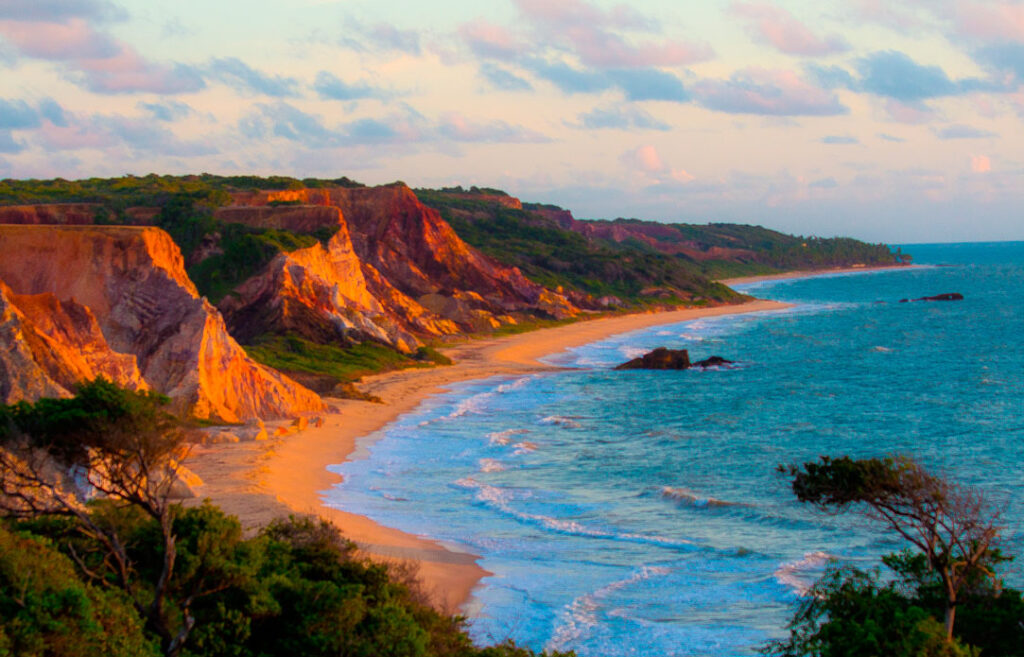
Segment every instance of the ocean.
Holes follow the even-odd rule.
[[[576,650],[581,657],[632,655],[752,655],[769,639],[782,636],[795,604],[831,558],[867,568],[903,545],[888,531],[854,515],[825,516],[799,504],[775,467],[828,455],[862,457],[907,453],[950,478],[976,486],[1005,512],[1006,553],[1024,555],[1024,348],[1024,243],[902,245],[921,267],[774,281],[741,287],[748,294],[795,304],[788,310],[701,319],[624,334],[547,358],[565,371],[470,382],[428,401],[366,441],[359,458],[334,468],[346,478],[329,496],[329,504],[479,556],[488,572],[470,606],[469,630],[476,641],[489,644],[509,638],[535,649]],[[613,366],[658,346],[688,349],[693,360],[718,355],[737,362],[735,367],[675,372],[611,371]],[[900,299],[960,291],[964,301],[899,303]],[[1006,584],[1024,588],[1024,571],[1012,563],[1005,573]]]

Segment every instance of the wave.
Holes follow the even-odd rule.
[[[774,571],[773,575],[779,583],[790,588],[793,592],[802,597],[807,595],[810,589],[828,563],[836,558],[835,556],[823,551],[807,552],[801,560],[783,563]]]
[[[576,598],[560,612],[561,623],[554,631],[552,637],[543,648],[547,651],[566,651],[572,643],[577,642],[590,630],[599,624],[598,614],[603,600],[616,592],[657,576],[665,576],[673,572],[668,567],[644,566],[627,578],[613,582],[593,592]]]
[[[674,501],[684,503],[697,508],[741,506],[747,506],[739,503],[730,502],[707,496],[703,496],[696,492],[686,488],[664,486],[659,493],[664,497]]]
[[[527,429],[509,429],[503,431],[490,433],[486,435],[490,443],[494,445],[508,445],[511,441],[512,436],[521,435],[531,432]]]
[[[496,389],[496,393],[505,393],[521,389],[530,382],[538,377],[532,375],[530,376],[521,377],[509,383],[499,385]]]
[[[520,511],[512,507],[513,492],[507,489],[482,483],[469,476],[455,481],[456,486],[476,491],[476,499],[489,507],[524,523],[544,528],[552,532],[574,536],[644,544],[677,549],[693,549],[695,544],[690,541],[659,536],[625,532],[617,532],[589,527],[576,521],[560,519],[548,516]]]
[[[568,416],[552,415],[542,418],[539,422],[539,424],[560,426],[566,428],[580,428],[583,426],[575,420],[582,419],[580,416]]]
[[[485,402],[494,396],[496,392],[486,392],[470,396],[459,401],[452,410],[446,415],[428,419],[420,422],[418,426],[423,427],[438,422],[456,419],[471,414],[484,414]]]
[[[484,473],[500,472],[505,470],[506,466],[497,459],[483,458],[479,460],[480,471]]]
[[[875,352],[884,353],[888,353],[894,351],[890,348],[889,348],[882,346],[874,346],[876,347],[872,347],[871,351]]]
[[[519,455],[530,453],[536,451],[538,447],[535,443],[527,441],[521,441],[512,446],[516,448],[514,454]]]

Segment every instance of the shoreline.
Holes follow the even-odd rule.
[[[251,531],[287,515],[309,514],[330,520],[368,557],[412,566],[425,592],[444,612],[457,613],[469,603],[473,591],[489,573],[477,564],[478,557],[442,543],[381,525],[367,517],[326,506],[321,494],[343,480],[326,468],[350,460],[360,442],[418,407],[425,399],[448,390],[456,383],[504,375],[515,376],[560,369],[540,362],[539,358],[631,331],[706,317],[786,309],[792,304],[758,299],[741,304],[606,317],[502,337],[477,339],[440,350],[455,361],[454,365],[428,369],[407,369],[364,377],[359,387],[383,399],[383,405],[355,400],[327,398],[331,409],[321,426],[264,441],[197,446],[186,464],[204,483],[196,487],[197,499],[209,498]],[[901,268],[897,266],[804,271],[720,280],[727,285],[840,273],[855,273]]]
[[[868,273],[895,270],[909,269],[916,266],[911,264],[887,265],[841,268],[809,270],[797,270],[775,274],[771,274],[737,277],[715,280],[728,286],[748,284],[769,281],[795,279],[842,274]]]

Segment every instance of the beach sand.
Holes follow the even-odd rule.
[[[333,522],[367,554],[374,558],[414,563],[424,589],[439,608],[451,612],[464,611],[472,590],[488,573],[476,563],[476,557],[419,537],[379,525],[368,518],[323,506],[323,493],[342,479],[325,468],[345,461],[356,448],[358,438],[369,436],[418,406],[427,397],[443,391],[458,382],[500,375],[520,375],[554,369],[536,359],[628,331],[715,315],[745,313],[786,308],[788,304],[757,300],[737,305],[607,317],[498,338],[474,340],[441,350],[456,362],[452,366],[397,371],[363,378],[360,388],[381,398],[384,404],[338,399],[328,400],[337,410],[324,416],[324,425],[280,438],[254,442],[228,443],[195,448],[186,465],[205,482],[195,488],[198,498],[208,498],[227,512],[238,516],[245,527],[251,530],[288,514],[316,514]]]

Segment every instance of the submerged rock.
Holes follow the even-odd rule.
[[[687,370],[691,365],[687,350],[671,350],[665,347],[660,347],[638,358],[633,359],[616,367],[615,370],[647,369],[660,370]]]
[[[916,299],[909,299],[905,298],[900,300],[900,303],[914,302],[917,301],[957,301],[965,299],[961,293],[944,293],[938,295],[921,297]]]
[[[692,367],[697,367],[704,368],[726,366],[734,364],[735,362],[716,355],[703,360],[692,363]]]

